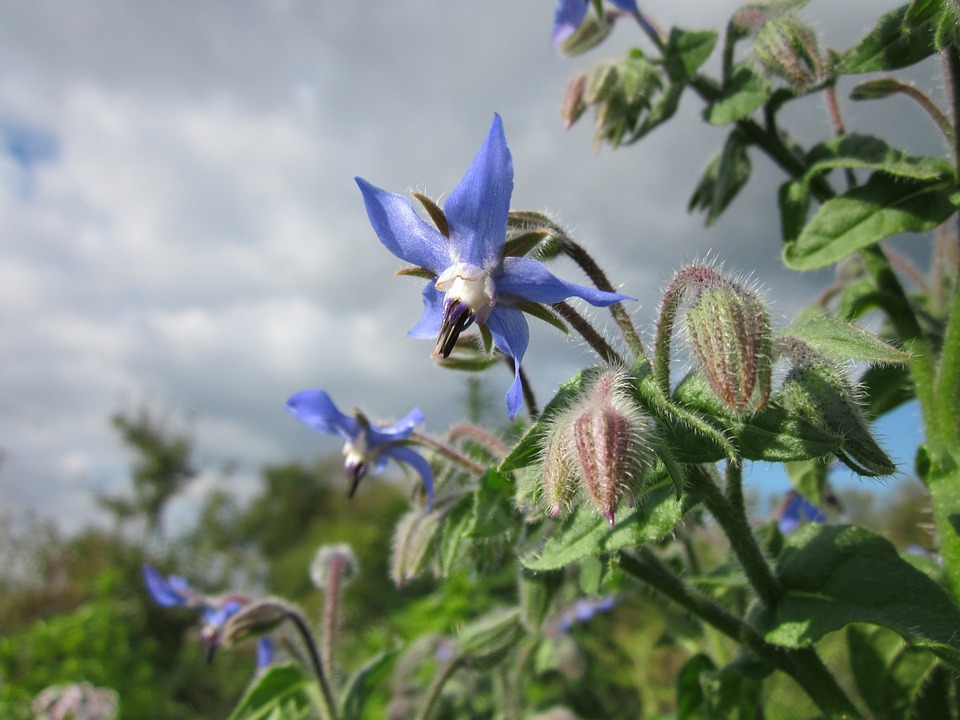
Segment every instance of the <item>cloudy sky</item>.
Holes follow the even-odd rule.
[[[757,178],[727,218],[708,230],[684,209],[704,163],[725,135],[701,124],[696,98],[685,98],[676,121],[628,150],[593,152],[588,119],[567,133],[559,122],[558,108],[569,76],[641,40],[637,27],[621,22],[611,43],[580,59],[562,59],[548,45],[554,4],[548,0],[487,0],[483,2],[336,0],[267,0],[142,2],[34,0],[0,5],[0,317],[4,334],[0,376],[0,508],[16,511],[32,506],[71,529],[93,516],[93,492],[124,489],[129,460],[108,421],[112,413],[149,404],[178,428],[191,416],[204,477],[191,492],[197,496],[219,481],[218,467],[230,460],[238,468],[229,483],[243,493],[261,465],[336,450],[336,441],[310,434],[284,412],[284,400],[299,389],[323,386],[345,409],[357,404],[375,418],[394,419],[419,404],[428,417],[426,430],[441,433],[460,413],[465,378],[432,365],[430,343],[404,337],[420,315],[420,282],[391,275],[401,264],[380,246],[366,219],[354,175],[393,191],[418,190],[438,199],[455,186],[485,136],[495,110],[502,115],[516,170],[513,206],[553,212],[588,247],[626,292],[640,299],[633,314],[644,329],[651,327],[660,289],[679,265],[711,252],[775,288],[776,314],[787,317],[830,276],[790,274],[780,269],[772,188],[783,179],[757,156]],[[526,364],[542,399],[591,355],[583,345],[535,330]],[[813,1],[808,11],[828,45],[849,45],[893,0]],[[739,3],[722,0],[656,1],[644,6],[663,26],[719,27]],[[894,101],[881,119],[902,129],[910,150],[942,150],[922,115]],[[815,104],[792,115],[802,138],[829,133],[825,113]],[[849,126],[868,131],[882,127],[871,108],[845,105]],[[499,407],[511,377],[493,372],[483,385]],[[934,70],[921,70],[920,80],[935,86]],[[574,269],[557,269],[579,282]]]

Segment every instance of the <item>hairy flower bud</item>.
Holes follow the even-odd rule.
[[[278,600],[267,599],[247,604],[230,617],[224,625],[221,638],[222,642],[229,646],[249,637],[262,635],[270,632],[275,629],[289,617],[291,612],[289,606]]]
[[[578,471],[574,455],[573,438],[572,432],[575,419],[575,414],[569,410],[562,413],[553,420],[548,428],[543,451],[542,482],[541,489],[543,498],[551,515],[556,518],[569,506],[577,490],[577,481]]]
[[[838,459],[861,476],[889,475],[897,470],[895,464],[873,438],[863,413],[858,390],[844,372],[807,344],[795,338],[783,338],[780,349],[792,359],[793,367],[784,380],[778,399],[781,406],[790,414],[839,437],[839,446],[834,452]]]
[[[762,67],[770,73],[785,80],[797,91],[804,91],[824,76],[824,64],[818,47],[816,35],[812,27],[792,15],[786,15],[766,22],[756,35],[753,48],[755,56]]]
[[[556,46],[562,54],[571,57],[581,55],[595,47],[605,40],[611,33],[615,18],[614,13],[606,12],[602,18],[591,12],[578,27]]]
[[[572,78],[568,84],[561,107],[561,119],[565,129],[569,130],[573,125],[582,115],[586,111],[587,107],[584,96],[587,85],[587,75],[584,73],[579,73]]]
[[[756,411],[765,405],[770,395],[771,369],[771,330],[769,316],[763,303],[757,294],[736,283],[716,275],[705,287],[701,287],[684,318],[685,330],[689,345],[712,390],[727,407],[741,415]]]
[[[569,410],[573,418],[569,428],[574,457],[582,486],[588,498],[613,527],[615,510],[624,492],[632,492],[652,465],[653,453],[649,441],[653,424],[636,405],[624,388],[627,376],[620,370],[608,370],[601,375],[582,399]]]
[[[336,574],[336,582],[343,583],[350,581],[359,574],[359,563],[350,545],[346,544],[321,545],[318,549],[310,566],[309,572],[311,580],[317,589],[326,590],[331,583],[332,576]]]

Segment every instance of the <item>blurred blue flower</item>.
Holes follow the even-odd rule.
[[[575,624],[585,623],[601,612],[608,612],[616,606],[616,597],[608,595],[593,599],[581,598],[575,601],[571,607],[562,612],[558,620],[559,627],[565,632],[569,632]]]
[[[377,474],[382,470],[390,458],[413,467],[420,475],[430,504],[434,498],[433,476],[429,463],[408,445],[407,441],[417,424],[423,422],[423,413],[416,407],[401,420],[390,425],[373,425],[357,410],[354,417],[345,415],[336,406],[328,394],[321,390],[307,390],[293,395],[287,402],[287,409],[307,427],[321,432],[338,435],[344,440],[343,453],[345,457],[344,470],[350,481],[348,496],[352,497],[360,480],[368,473]]]
[[[500,116],[496,114],[487,138],[458,186],[450,193],[444,207],[448,230],[448,237],[420,218],[408,198],[378,188],[356,177],[371,224],[384,246],[398,257],[435,275],[423,291],[424,312],[419,323],[407,334],[417,338],[437,338],[433,356],[449,357],[461,332],[476,322],[487,327],[497,347],[515,360],[515,379],[507,394],[506,403],[510,420],[514,419],[522,402],[520,365],[529,341],[529,329],[522,311],[516,305],[521,302],[555,303],[575,295],[596,306],[607,306],[629,297],[561,281],[549,272],[541,262],[522,256],[503,257],[513,179],[513,167]]]
[[[558,45],[571,35],[580,25],[586,16],[591,0],[559,0],[556,8],[552,38],[553,45]],[[611,4],[627,13],[638,14],[638,8],[635,0],[609,0]]]
[[[823,511],[816,505],[808,501],[797,490],[791,489],[786,494],[776,514],[778,526],[781,533],[787,534],[793,531],[803,522],[825,523],[827,519]]]
[[[152,565],[144,564],[143,569],[144,582],[150,595],[157,604],[164,607],[180,606],[199,609],[201,621],[201,639],[206,648],[208,659],[212,658],[212,654],[220,644],[222,630],[227,621],[250,601],[244,596],[232,595],[216,600],[194,592],[183,577],[174,576],[164,577]],[[262,668],[270,664],[274,656],[274,646],[271,637],[264,636],[258,639],[257,656],[257,667]]]

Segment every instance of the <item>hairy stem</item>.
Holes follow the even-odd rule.
[[[289,608],[285,614],[295,625],[308,650],[312,666],[321,691],[322,703],[320,710],[324,720],[337,720],[338,716],[333,693],[312,633],[308,624],[301,614]]]
[[[441,695],[443,688],[447,682],[463,664],[465,658],[458,655],[445,664],[434,676],[432,681],[427,690],[426,696],[419,712],[416,720],[429,720]]]
[[[435,440],[424,434],[414,431],[410,434],[410,439],[417,443],[427,447],[438,453],[445,458],[478,475],[483,475],[486,469],[456,451],[448,446]]]
[[[588,321],[566,302],[559,302],[551,305],[554,310],[575,329],[581,336],[598,354],[606,363],[611,364],[624,365],[622,358],[593,327]]]

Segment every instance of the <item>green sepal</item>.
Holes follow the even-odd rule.
[[[426,268],[415,266],[409,266],[398,270],[393,273],[397,276],[409,276],[416,277],[428,280],[432,280],[437,277],[435,273]]]
[[[552,234],[547,230],[532,230],[510,238],[504,243],[503,257],[514,256],[525,256],[538,245]]]
[[[438,358],[435,363],[441,367],[454,370],[469,372],[482,372],[497,364],[500,360],[499,355],[493,355],[477,352],[474,354],[468,355],[452,355],[446,358]]]
[[[481,324],[478,328],[481,339],[483,350],[487,355],[492,355],[494,344],[492,334],[489,329],[485,324]]]
[[[438,231],[445,237],[449,238],[449,226],[444,211],[432,200],[420,193],[416,192],[411,194],[419,201],[434,223]]]

